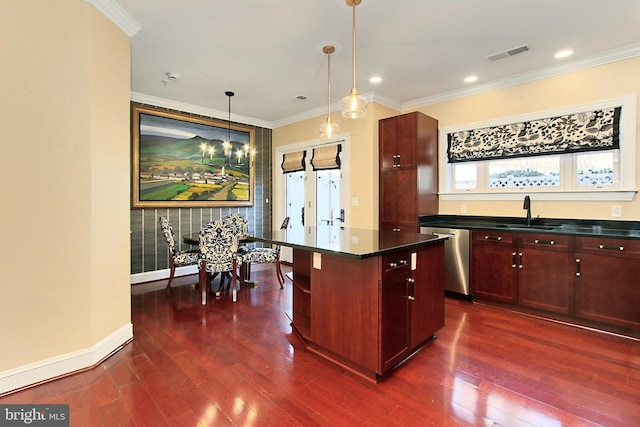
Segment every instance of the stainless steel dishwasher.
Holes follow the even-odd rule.
[[[466,299],[470,299],[469,274],[469,230],[463,229],[458,229],[427,227],[420,227],[420,234],[430,234],[449,237],[445,242],[445,293],[455,297],[461,297]]]

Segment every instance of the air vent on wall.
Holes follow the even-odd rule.
[[[517,47],[500,52],[487,56],[487,58],[491,61],[495,61],[501,59],[519,54],[528,51],[529,49],[527,45],[524,45]]]

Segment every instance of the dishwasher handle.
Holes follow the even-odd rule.
[[[440,237],[455,237],[455,234],[448,233],[434,232],[433,231],[432,235]]]

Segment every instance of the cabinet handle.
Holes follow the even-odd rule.
[[[398,227],[396,227],[391,231],[395,232],[399,232],[402,230]]]
[[[407,265],[407,261],[405,260],[400,260],[397,262],[401,265]]]
[[[519,269],[522,269],[523,267],[523,253],[521,252],[517,255],[519,255]]]
[[[517,264],[516,257],[516,252],[512,252],[512,268],[516,268],[516,262]]]
[[[414,301],[415,299],[415,280],[412,278],[408,278],[406,279],[409,286],[409,291],[408,300],[410,301]]]
[[[575,262],[576,264],[576,271],[575,273],[576,277],[580,277],[581,275],[581,260],[580,258],[576,258]]]
[[[394,262],[390,262],[389,265],[390,268],[396,268],[397,266],[398,265]]]
[[[502,237],[500,236],[491,236],[485,235],[484,238],[486,240],[490,240],[501,241],[502,239]]]
[[[555,241],[553,240],[548,241],[536,239],[534,241],[535,244],[553,245],[555,245]]]
[[[400,167],[400,155],[398,154],[394,157],[396,157],[396,162],[397,160],[396,167]]]
[[[624,246],[608,246],[600,244],[599,247],[600,249],[611,250],[617,250],[622,251],[624,250]]]

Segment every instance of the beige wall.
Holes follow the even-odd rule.
[[[633,58],[562,75],[421,108],[419,110],[438,119],[440,127],[445,127],[489,120],[593,102],[640,93],[640,58]],[[535,201],[533,214],[548,218],[575,218],[613,220],[611,219],[640,220],[640,201],[636,195],[632,201]],[[461,214],[460,204],[465,203],[468,215],[522,216],[522,201],[446,201],[440,200],[440,214]],[[613,204],[622,206],[623,218],[611,218],[611,208]],[[637,166],[640,166],[640,150],[637,150]],[[640,174],[636,173],[637,189],[640,185]],[[640,127],[640,116],[636,125]]]
[[[567,74],[424,107],[419,111],[438,119],[440,128],[513,116],[582,104],[640,93],[640,58],[634,58]],[[340,124],[342,133],[351,133],[352,158],[351,197],[359,197],[360,205],[352,208],[352,223],[366,228],[377,228],[378,216],[377,169],[377,121],[381,118],[397,115],[397,111],[374,103],[369,108],[367,116],[363,119],[351,120],[340,118],[338,112],[333,113],[334,120]],[[637,196],[631,202],[615,201],[535,201],[533,214],[549,218],[611,219],[611,205],[621,205],[623,209],[623,220],[640,220],[640,203]],[[460,204],[464,203],[467,207],[467,215],[522,216],[522,201],[447,201],[440,199],[440,214],[461,214]],[[274,129],[273,146],[280,146],[317,138],[318,127],[324,120],[323,116]],[[640,187],[640,172],[636,178]],[[640,148],[637,152],[640,167]]]
[[[23,0],[4,0],[0,17],[0,55],[3,59],[3,77],[0,81],[0,117],[2,121],[3,175],[4,200],[0,222],[3,228],[0,322],[3,326],[3,342],[0,354],[0,378],[8,372],[15,374],[60,359],[89,353],[116,332],[130,327],[129,244],[129,135],[130,53],[129,38],[88,2],[77,0],[31,0],[27,6]]]
[[[367,115],[360,119],[349,119],[341,117],[340,112],[332,112],[332,120],[340,125],[340,134],[349,134],[351,164],[350,187],[350,197],[358,199],[358,206],[350,206],[351,214],[350,223],[352,227],[371,229],[378,229],[378,175],[377,171],[378,159],[377,143],[378,139],[378,120],[399,114],[400,112],[372,102],[367,109]],[[275,154],[275,148],[319,138],[319,126],[325,121],[326,115],[315,118],[280,127],[273,130],[273,145]],[[273,202],[275,206],[283,201],[275,198]],[[274,158],[274,165],[279,165],[278,159]],[[274,197],[278,194],[273,190]]]

